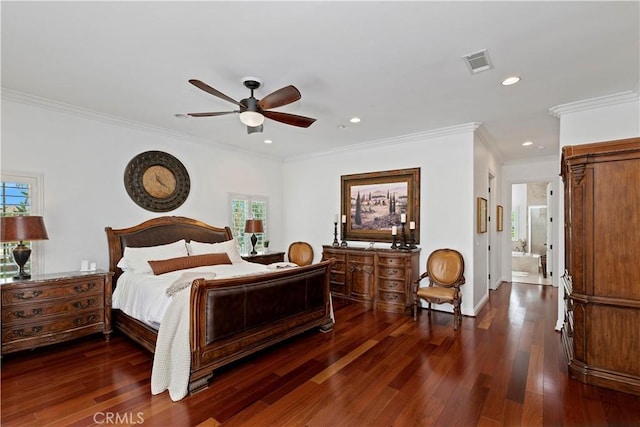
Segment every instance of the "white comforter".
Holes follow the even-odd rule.
[[[242,262],[233,264],[199,267],[172,272],[159,275],[147,274],[137,274],[127,271],[120,276],[112,297],[112,308],[121,310],[126,314],[147,324],[155,329],[159,329],[172,298],[166,294],[166,290],[178,279],[185,274],[202,273],[201,277],[206,277],[213,274],[217,278],[228,278],[270,271],[267,266],[249,262]]]

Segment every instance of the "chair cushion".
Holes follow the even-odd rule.
[[[436,300],[440,302],[453,302],[455,293],[456,292],[455,288],[451,287],[447,288],[434,286],[432,287],[426,287],[420,288],[417,292],[418,297],[427,300],[431,299]]]

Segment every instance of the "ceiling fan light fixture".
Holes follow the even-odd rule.
[[[244,111],[239,114],[240,120],[243,124],[252,127],[256,127],[262,125],[264,121],[264,117],[261,113],[253,111]]]

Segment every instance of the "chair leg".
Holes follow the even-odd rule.
[[[454,330],[458,329],[461,323],[461,316],[460,305],[458,301],[454,301]]]
[[[418,302],[418,298],[414,296],[413,307],[413,318],[414,322],[417,321],[417,316]]]

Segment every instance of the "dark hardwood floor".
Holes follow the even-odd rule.
[[[359,304],[336,307],[337,324],[331,333],[307,333],[218,371],[209,389],[173,403],[166,392],[153,397],[150,393],[151,355],[118,334],[107,345],[100,336],[7,356],[2,359],[1,426],[63,426],[116,425],[173,426],[423,426],[435,425],[452,426],[631,426],[640,424],[640,397],[583,384],[568,378],[560,334],[554,331],[557,308],[557,289],[546,286],[505,283],[496,291],[476,318],[464,317],[461,330],[454,334],[451,314],[422,312],[417,323],[405,316],[364,310]]]

